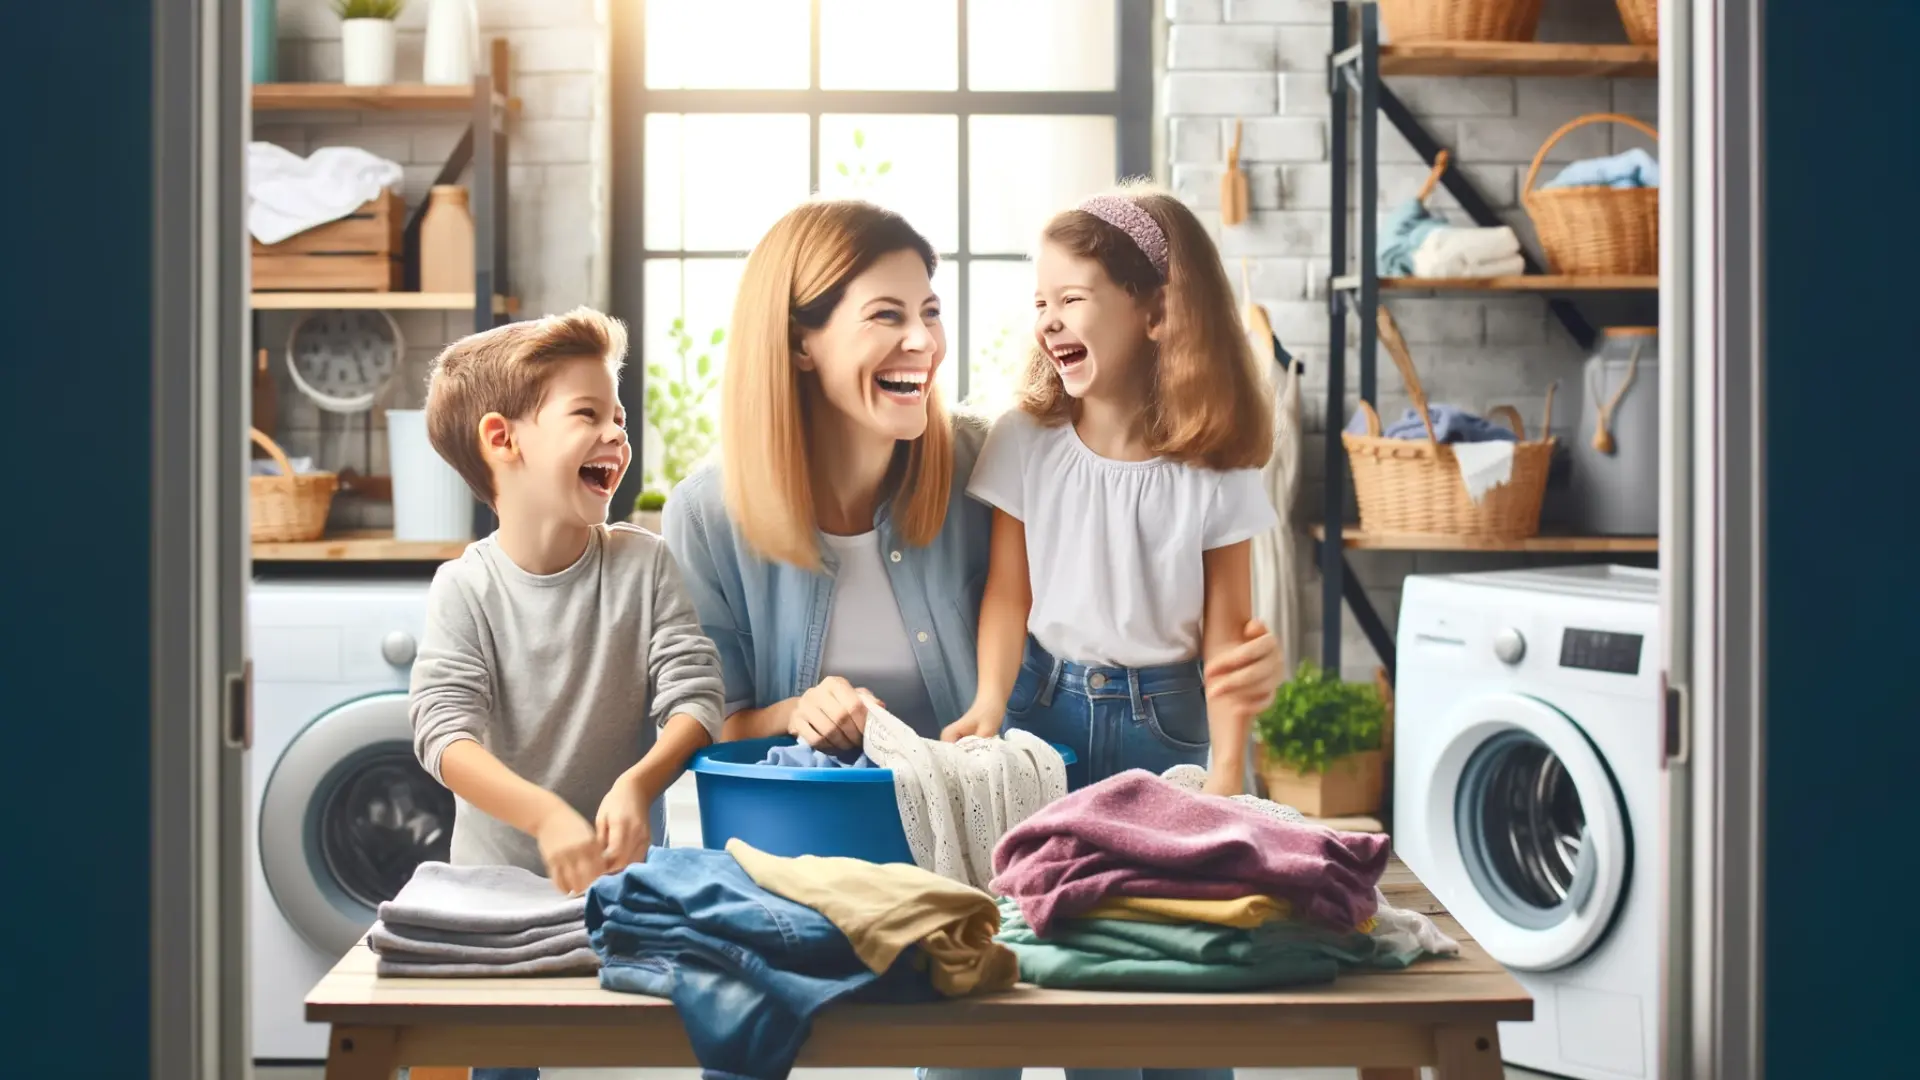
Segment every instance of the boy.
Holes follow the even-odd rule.
[[[412,673],[410,707],[416,753],[425,769],[457,796],[450,861],[455,864],[513,865],[545,874],[567,895],[581,894],[598,876],[642,859],[658,829],[656,802],[693,753],[720,733],[723,686],[716,650],[703,634],[663,540],[628,523],[607,523],[608,504],[632,457],[616,388],[626,349],[625,327],[599,312],[581,307],[565,315],[509,324],[464,338],[446,348],[433,364],[425,412],[431,444],[499,518],[499,529],[438,569],[430,590],[428,622]]]

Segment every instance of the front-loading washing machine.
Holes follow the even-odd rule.
[[[393,896],[422,861],[448,858],[454,798],[417,763],[406,701],[411,667],[426,620],[427,581],[277,580],[263,577],[252,583],[249,604],[255,739],[249,762],[252,813],[247,837],[252,856],[249,933],[252,1057],[259,1063],[312,1062],[326,1057],[327,1028],[304,1021],[304,997],[374,923],[378,903]]]
[[[1520,981],[1534,999],[1534,1019],[1501,1024],[1502,1056],[1510,1063],[1546,1073],[1590,1080],[1657,1077],[1659,1029],[1660,799],[1664,741],[1657,572],[1616,565],[1407,577],[1398,620],[1394,773],[1396,851],[1471,936]]]

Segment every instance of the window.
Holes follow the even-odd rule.
[[[948,398],[994,408],[1003,405],[1028,338],[1031,302],[1029,247],[1046,216],[1093,190],[1151,170],[1150,0],[646,0],[636,25],[623,32],[617,66],[616,162],[641,162],[639,185],[621,184],[615,292],[631,325],[645,380],[674,415],[640,447],[647,482],[664,491],[718,426],[718,375],[725,362],[724,332],[747,251],[773,221],[811,193],[866,198],[900,212],[927,236],[942,256],[934,284],[943,301],[949,352],[939,377]]]

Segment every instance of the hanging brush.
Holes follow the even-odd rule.
[[[1242,122],[1236,118],[1232,143],[1228,153],[1225,172],[1222,176],[1220,198],[1222,224],[1226,226],[1238,225],[1246,220],[1249,215],[1249,192],[1247,176],[1240,166]]]

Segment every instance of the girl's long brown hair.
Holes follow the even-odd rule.
[[[722,385],[722,468],[727,511],[747,543],[759,556],[816,571],[821,565],[815,506],[811,487],[808,400],[801,379],[816,377],[793,363],[803,331],[822,327],[841,301],[849,283],[881,257],[907,249],[918,254],[931,277],[937,263],[934,248],[899,215],[861,200],[814,200],[789,212],[769,230],[749,254],[734,306]],[[928,421],[924,434],[906,445],[892,494],[894,519],[909,542],[924,547],[938,534],[946,516],[953,470],[952,431],[937,385],[926,386]]]
[[[1167,237],[1169,270],[1165,282],[1139,247],[1124,232],[1095,215],[1073,208],[1053,217],[1042,236],[1074,255],[1098,261],[1110,278],[1138,302],[1147,303],[1163,288],[1166,325],[1159,341],[1153,381],[1146,412],[1147,441],[1152,452],[1179,461],[1215,469],[1263,467],[1272,452],[1273,420],[1268,379],[1261,372],[1242,326],[1231,284],[1211,239],[1198,219],[1175,196],[1146,183],[1129,183],[1116,190],[1153,217]],[[1018,406],[1049,424],[1070,420],[1072,404],[1051,359],[1035,345],[1025,368]]]

